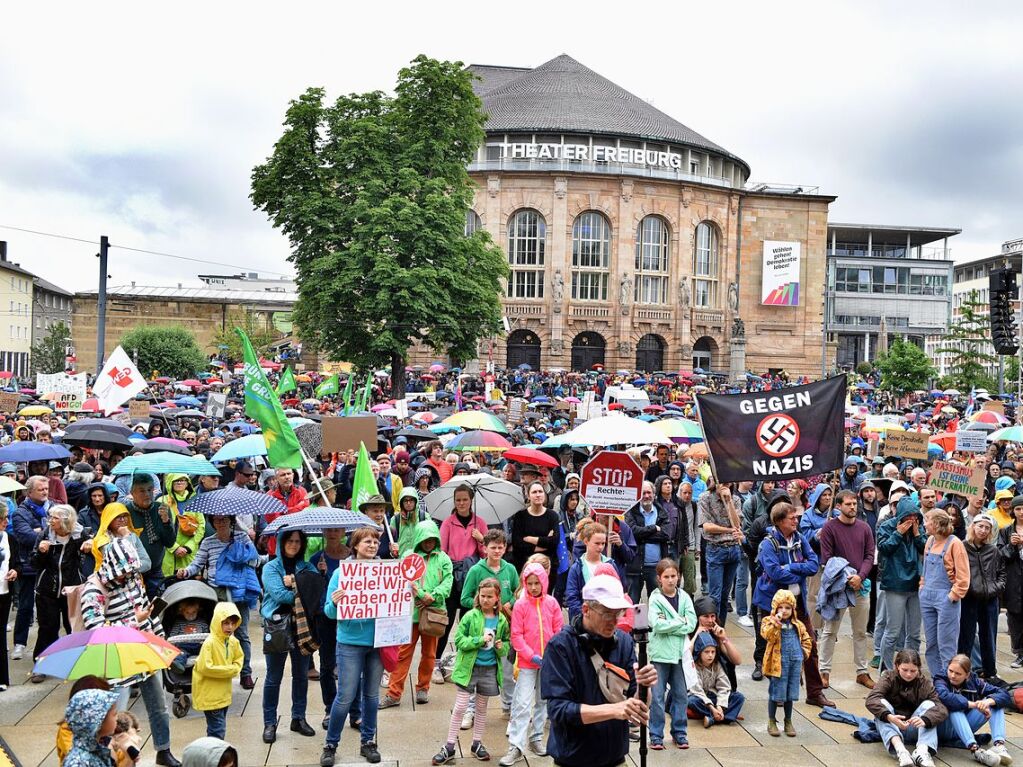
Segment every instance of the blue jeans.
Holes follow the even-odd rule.
[[[379,650],[371,646],[353,645],[338,643],[336,657],[339,682],[338,692],[330,711],[330,719],[326,737],[326,744],[339,745],[345,720],[358,694],[361,682],[362,699],[361,703],[362,719],[360,727],[361,743],[375,742],[378,715],[380,682],[383,670]]]
[[[171,745],[169,719],[166,704],[166,698],[162,687],[160,674],[154,674],[138,684],[147,715],[152,736],[154,749],[158,751],[169,749]],[[130,685],[114,689],[118,691],[120,696],[117,703],[118,711],[126,711],[130,702]]]
[[[748,559],[744,551],[740,557],[740,563],[736,574],[735,585],[735,592],[736,612],[738,617],[746,616],[749,611],[749,606],[748,591],[750,579],[750,572]]]
[[[334,675],[337,664],[337,642],[336,637],[337,623],[321,614],[317,618],[317,631],[320,644],[318,652],[320,663],[320,678],[319,682],[325,715],[329,716],[335,699],[337,695],[337,681]],[[357,693],[350,710],[350,722],[354,725],[361,717],[361,694]]]
[[[960,631],[961,601],[952,602],[948,596],[948,590],[925,588],[920,590],[920,606],[926,642],[926,662],[931,675],[944,674],[951,659],[958,651],[958,640]]]
[[[226,724],[227,708],[208,710],[203,712],[206,719],[207,728],[206,732],[208,737],[218,738],[222,740],[226,740]]]
[[[634,573],[630,575],[628,593],[634,604],[639,604],[641,599],[642,591],[645,583],[648,597],[658,587],[658,583],[656,573],[656,565],[643,565],[640,573]],[[642,557],[642,550],[638,553]]]
[[[892,738],[897,736],[902,738],[904,744],[916,743],[927,746],[932,754],[937,752],[938,744],[938,728],[926,727],[921,729],[911,726],[904,731],[890,723],[875,719],[878,730],[887,749],[892,753],[891,742]],[[927,700],[921,703],[911,716],[920,716],[934,706],[933,701]],[[882,704],[893,714],[895,710],[887,700],[882,699]]]
[[[992,708],[990,720],[986,718],[981,711],[974,709],[964,712],[960,711],[950,712],[948,718],[938,726],[938,738],[943,741],[950,741],[957,737],[967,748],[976,744],[975,733],[979,731],[988,721],[993,743],[1004,742],[1005,738],[1005,710]]]
[[[277,711],[286,658],[291,657],[292,687],[291,718],[305,720],[308,688],[308,671],[311,657],[303,655],[296,647],[288,652],[269,653],[265,655],[267,673],[263,690],[263,710],[264,726],[276,726],[278,716]]]
[[[721,723],[713,721],[713,715],[709,707],[702,699],[695,695],[689,695],[688,702],[688,706],[692,708],[701,716],[706,717],[711,717],[711,724],[725,724],[736,721],[738,716],[745,701],[744,696],[738,691],[733,691],[729,696],[728,706],[724,710],[724,719]],[[717,706],[717,698],[716,693],[708,691],[707,695]]]
[[[919,651],[920,645],[921,611],[918,592],[903,592],[887,590],[881,593],[883,597],[879,602],[883,607],[884,623],[878,618],[875,622],[876,633],[880,624],[884,627],[880,654],[882,661],[881,670],[894,669],[894,653],[900,649],[909,649]],[[875,633],[875,644],[878,635]],[[879,608],[878,615],[882,614]]]
[[[708,544],[706,549],[707,587],[708,596],[714,601],[717,608],[717,623],[721,626],[725,626],[727,613],[727,599],[728,589],[734,580],[740,563],[741,548],[737,545],[720,546]]]
[[[686,709],[688,700],[687,688],[681,663],[653,662],[657,672],[657,682],[652,691],[652,701],[649,726],[651,743],[663,743],[665,716],[665,697],[667,688],[670,684],[673,705],[671,709],[671,735],[675,742],[687,742],[687,714]]]
[[[251,675],[251,643],[249,635],[248,626],[250,609],[247,603],[243,603],[234,602],[235,606],[238,610],[240,615],[241,621],[235,632],[234,636],[238,639],[243,651],[243,664],[241,675],[246,676]]]

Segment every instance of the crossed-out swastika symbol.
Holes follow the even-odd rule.
[[[786,414],[774,414],[766,417],[759,423],[756,433],[757,444],[763,452],[773,457],[782,457],[792,452],[798,444],[800,435],[799,427],[795,420]]]

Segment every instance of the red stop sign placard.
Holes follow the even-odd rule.
[[[627,452],[601,451],[584,466],[581,473],[581,484],[582,496],[590,507],[596,511],[618,513],[627,511],[639,501],[644,477],[642,469]]]

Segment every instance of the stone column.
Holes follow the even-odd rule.
[[[567,209],[567,193],[568,181],[567,177],[554,177],[553,185],[552,219],[549,223],[548,231],[550,274],[550,299],[548,303],[551,308],[550,347],[545,350],[552,359],[548,367],[564,367],[562,356],[564,345],[563,337],[565,324],[564,312],[567,306],[566,285],[571,285],[570,256],[571,224],[568,220]]]
[[[618,340],[614,345],[609,343],[606,363],[609,369],[621,367],[631,369],[635,367],[635,359],[626,359],[625,344],[630,343],[635,279],[635,248],[636,224],[634,220],[633,197],[634,181],[628,178],[623,178],[620,183],[619,210],[619,233],[616,264],[611,273],[609,289],[614,296],[614,305],[618,311],[610,320],[611,332],[616,332]]]

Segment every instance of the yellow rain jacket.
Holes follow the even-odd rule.
[[[211,623],[210,636],[204,641],[192,673],[192,686],[194,709],[201,711],[228,708],[232,699],[232,679],[241,673],[244,656],[239,640],[234,636],[225,635],[222,628],[222,623],[225,619],[233,617],[240,621],[240,614],[236,606],[230,602],[220,602],[215,607]]]

